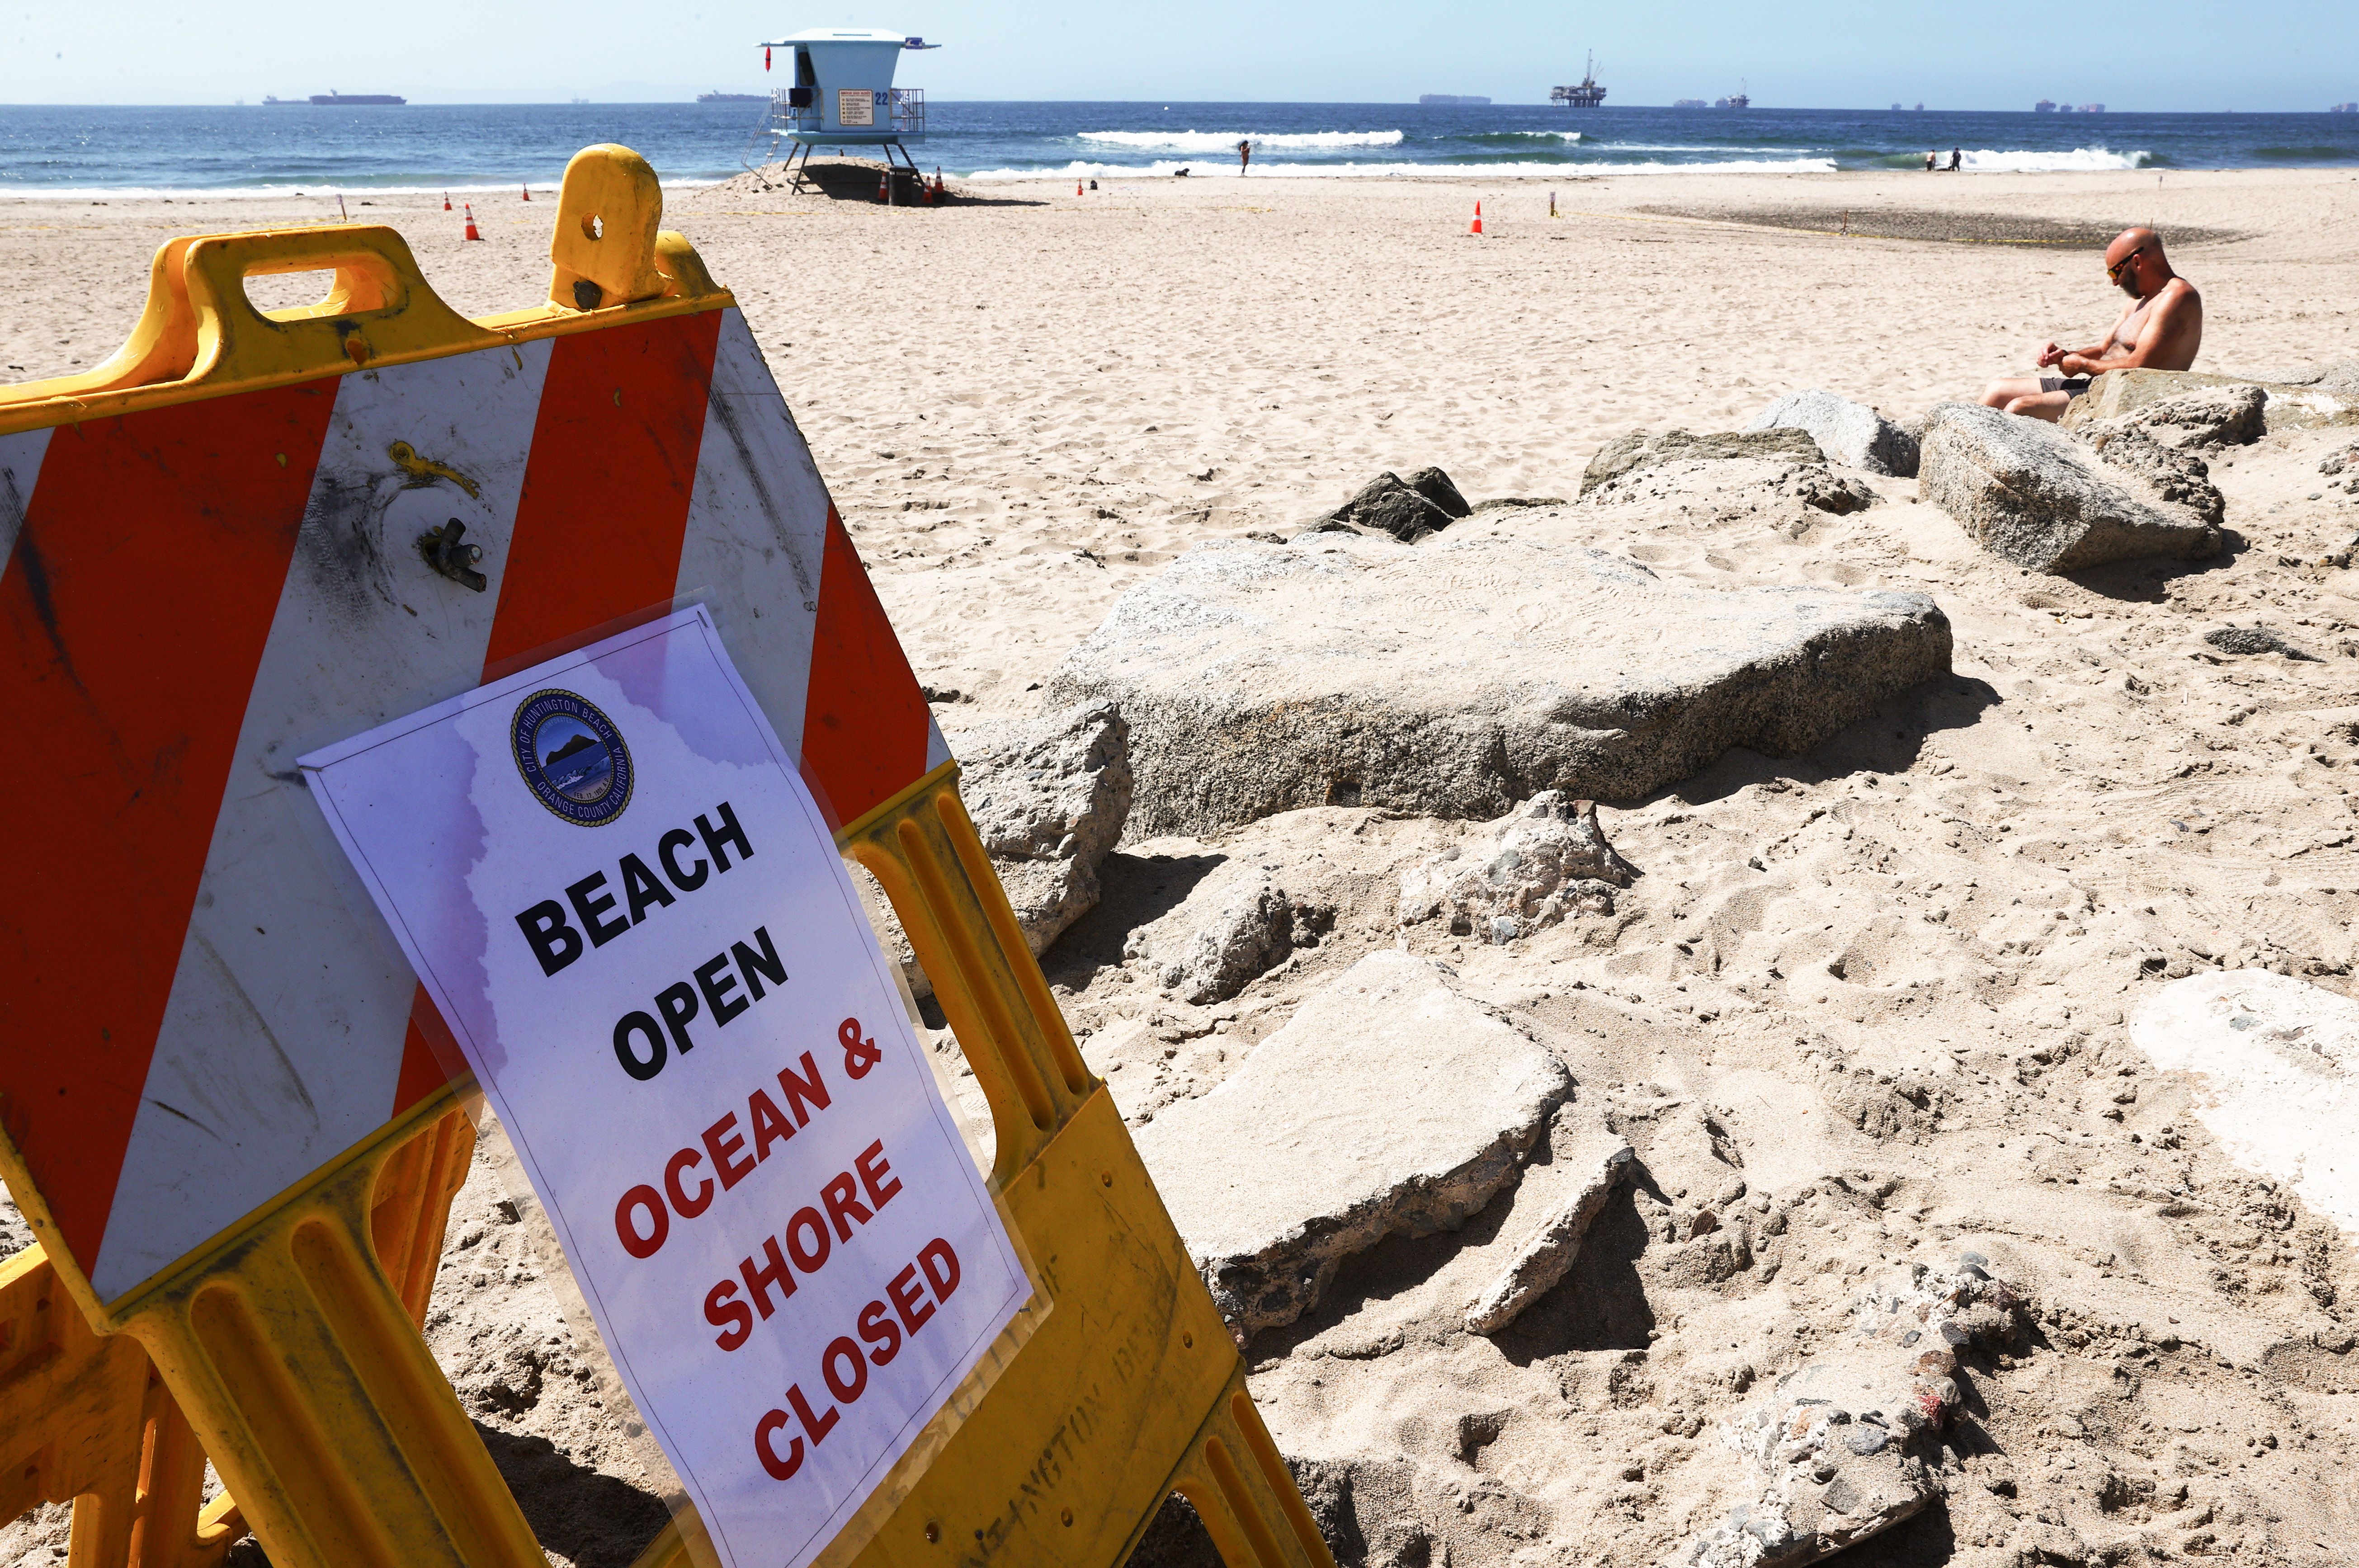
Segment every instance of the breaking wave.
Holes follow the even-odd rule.
[[[1076,140],[1122,146],[1199,154],[1233,153],[1238,140],[1251,141],[1256,150],[1321,150],[1333,148],[1393,146],[1404,141],[1404,132],[1397,130],[1278,134],[1176,132],[1100,131],[1077,133]]]
[[[2025,151],[1966,150],[1962,162],[1966,171],[1991,172],[2049,172],[2131,170],[2152,167],[2159,162],[2152,153],[2142,150],[2116,153],[2100,146],[2060,151]]]
[[[1466,164],[1388,162],[1385,163],[1255,164],[1249,178],[1281,177],[1345,178],[1477,178],[1565,177],[1569,171],[1566,162]],[[1216,159],[1197,165],[1162,159],[1146,167],[1076,161],[1062,168],[1006,168],[973,171],[962,178],[982,181],[1086,178],[1172,177],[1183,167],[1190,169],[1192,178],[1238,178],[1234,162]],[[1639,162],[1586,165],[1598,173],[1833,173],[1838,167],[1832,158],[1807,157],[1785,159],[1744,159],[1688,163]]]

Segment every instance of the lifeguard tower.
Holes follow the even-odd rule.
[[[865,28],[814,28],[765,43],[766,70],[773,64],[770,50],[788,51],[782,64],[791,74],[791,85],[772,91],[767,120],[756,138],[769,137],[769,162],[783,144],[793,144],[786,158],[797,189],[803,178],[797,159],[806,165],[814,146],[882,147],[887,166],[899,169],[893,155],[897,149],[910,176],[919,173],[907,144],[925,140],[924,89],[895,87],[892,83],[901,52],[935,48],[919,38]]]

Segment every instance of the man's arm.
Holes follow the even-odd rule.
[[[2133,368],[2187,369],[2193,362],[2201,330],[2201,296],[2181,279],[2174,279],[2157,299],[2135,345],[2129,351],[2105,355],[2104,349],[2066,356],[2062,363],[2069,376],[2094,376],[2110,371]]]
[[[2121,322],[2136,306],[2125,307],[2114,330],[2104,341],[2082,349],[2068,349],[2053,341],[2048,343],[2036,359],[2039,368],[2061,367],[2067,360],[2093,358],[2102,354],[2117,332]],[[2088,373],[2067,369],[2064,373],[2075,376]]]

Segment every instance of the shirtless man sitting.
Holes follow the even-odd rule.
[[[2089,348],[2070,351],[2050,341],[2040,350],[2036,362],[2044,370],[2054,368],[2060,374],[1993,380],[1980,395],[1982,405],[2054,422],[2060,419],[2073,398],[2085,392],[2093,376],[2114,370],[2135,368],[2183,371],[2191,367],[2199,349],[2202,327],[2202,305],[2197,290],[2170,268],[2159,237],[2149,228],[2131,228],[2115,237],[2105,253],[2107,276],[2132,297],[2105,341]]]

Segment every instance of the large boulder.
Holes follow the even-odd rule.
[[[2093,433],[2111,429],[2136,429],[2182,449],[2249,445],[2266,433],[2267,392],[2257,384],[2240,384],[2193,392],[2145,404],[2125,414],[2104,419],[2084,415],[2062,422],[2086,440]],[[2079,414],[2080,398],[2069,413]]]
[[[1360,960],[1252,1051],[1239,1069],[1207,1095],[1169,1107],[1135,1134],[1139,1153],[1224,1316],[1240,1335],[1290,1322],[1314,1305],[1343,1260],[1390,1236],[1456,1228],[1518,1178],[1537,1136],[1573,1087],[1566,1069],[1548,1049],[1458,992],[1443,965],[1383,949]]]
[[[1962,524],[1985,548],[2020,566],[2056,574],[2131,557],[2201,558],[2217,553],[2222,543],[2217,526],[2185,510],[2142,498],[2101,470],[2096,453],[2046,422],[1975,405],[1943,404],[1929,416],[1921,444],[1919,480],[1921,493]]]
[[[1592,460],[1583,473],[1579,492],[1583,495],[1609,481],[1634,470],[1678,461],[1750,459],[1823,463],[1827,455],[1809,433],[1799,429],[1767,429],[1737,433],[1693,433],[1679,429],[1655,434],[1636,430],[1607,444]]]
[[[2300,384],[2201,373],[2134,369],[2108,372],[2093,378],[2085,395],[2073,400],[2063,422],[2070,427],[2092,420],[2117,418],[2154,404],[2208,390],[2255,385],[2264,393],[2263,420],[2268,431],[2324,426],[2359,424],[2359,380],[2344,379],[2342,366],[2320,366],[2315,378]]]
[[[1106,704],[1077,704],[1038,719],[979,726],[951,738],[961,762],[960,792],[1033,953],[1038,954],[1098,902],[1100,863],[1121,835],[1132,806],[1134,786],[1128,725]]]
[[[2224,521],[2224,497],[2210,481],[2208,464],[2190,449],[2164,444],[2133,418],[2128,420],[2103,422],[2082,428],[2080,438],[2107,465],[2139,476],[2162,501],[2182,507],[2207,524],[2217,526]]]
[[[1919,450],[1917,438],[1871,407],[1819,388],[1782,395],[1745,426],[1746,432],[1788,428],[1805,431],[1832,461],[1871,473],[1913,478],[1918,472]]]
[[[1137,786],[1133,834],[1200,833],[1309,806],[1362,805],[1456,818],[1494,819],[1545,789],[1608,802],[1634,799],[1699,771],[1733,745],[1782,757],[1812,749],[1916,683],[1949,673],[1951,638],[1948,618],[1922,594],[1803,588],[1707,589],[1669,582],[1623,557],[1512,539],[1439,541],[1417,547],[1343,538],[1311,546],[1207,542],[1127,593],[1050,675],[1046,696],[1056,703],[1114,703],[1128,721]]]

